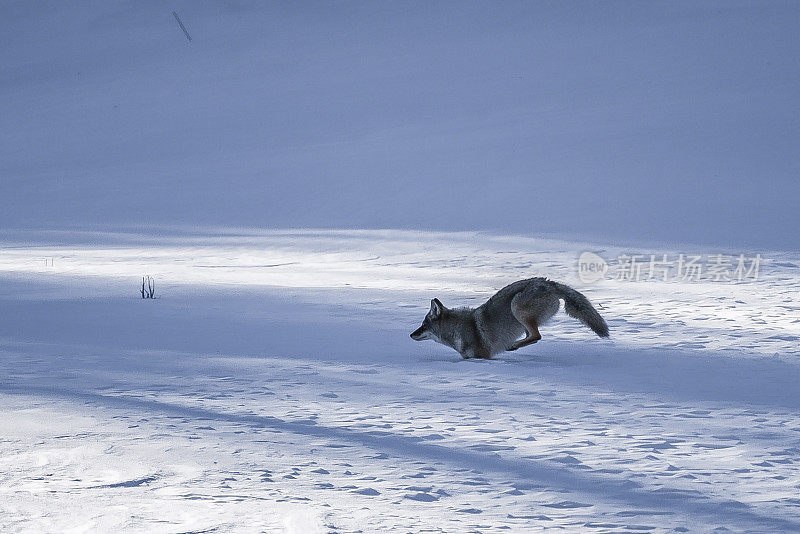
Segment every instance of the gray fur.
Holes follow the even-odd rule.
[[[600,337],[609,337],[607,324],[583,294],[563,284],[542,278],[532,278],[515,282],[503,288],[482,305],[475,309],[465,308],[448,309],[437,299],[431,300],[431,308],[420,327],[410,335],[415,340],[431,339],[455,349],[465,358],[489,358],[507,350],[513,350],[537,342],[541,337],[537,329],[552,317],[560,308],[560,299],[564,300],[566,313],[584,323]]]

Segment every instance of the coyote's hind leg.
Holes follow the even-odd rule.
[[[538,329],[538,322],[536,316],[531,311],[524,308],[520,305],[516,296],[512,301],[511,306],[512,312],[515,318],[525,327],[526,333],[525,337],[512,343],[507,350],[513,351],[529,345],[538,342],[542,337]]]
[[[507,351],[514,351],[518,349],[529,345],[535,343],[540,340],[542,336],[538,330],[538,326],[536,322],[532,320],[521,321],[526,329],[526,335],[524,338],[514,342],[508,347]]]

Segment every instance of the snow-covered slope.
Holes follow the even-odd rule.
[[[789,531],[800,529],[797,462],[800,449],[800,366],[797,352],[800,256],[766,251],[759,280],[743,282],[636,282],[609,280],[586,286],[576,279],[577,254],[590,249],[610,258],[630,251],[608,246],[490,235],[375,231],[288,231],[168,235],[4,233],[0,330],[1,520],[2,530],[261,531],[530,531],[558,528],[589,530]],[[409,337],[435,295],[450,305],[474,305],[512,279],[543,274],[573,284],[589,295],[608,319],[613,338],[603,341],[562,313],[544,328],[541,343],[493,361],[461,361],[455,352],[432,343],[414,343]],[[158,300],[140,300],[136,290],[144,273],[155,277]]]
[[[753,2],[216,2],[136,0],[69,3],[11,0],[0,5],[0,531],[291,532],[618,530],[689,530],[800,531],[800,372],[798,158],[800,123],[799,2],[776,0]],[[448,348],[409,340],[434,295],[452,306],[478,304],[509,281],[539,275],[566,281],[584,291],[608,318],[613,338],[604,341],[562,314],[544,328],[542,343],[494,361],[463,362]],[[575,261],[584,250],[600,255],[618,272],[624,256],[763,258],[758,274],[738,281],[578,281]],[[142,276],[154,277],[157,299],[137,299]]]
[[[800,192],[798,151],[800,72],[796,27],[800,5],[791,1],[728,2],[544,3],[355,2],[281,4],[241,2],[154,1],[41,3],[4,1],[0,27],[0,181],[0,225],[54,229],[142,223],[271,227],[400,228],[497,231],[530,235],[553,234],[798,249],[800,237],[785,229],[800,226],[796,204]],[[171,12],[177,10],[193,39],[188,42]]]

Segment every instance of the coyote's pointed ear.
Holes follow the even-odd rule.
[[[435,297],[431,302],[430,316],[433,318],[439,317],[444,309],[444,305],[436,298]]]

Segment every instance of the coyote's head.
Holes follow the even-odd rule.
[[[416,330],[410,334],[411,338],[417,341],[432,339],[441,343],[442,323],[442,316],[445,310],[444,306],[438,299],[434,298],[431,302],[431,306],[430,310],[425,317],[421,326]]]

